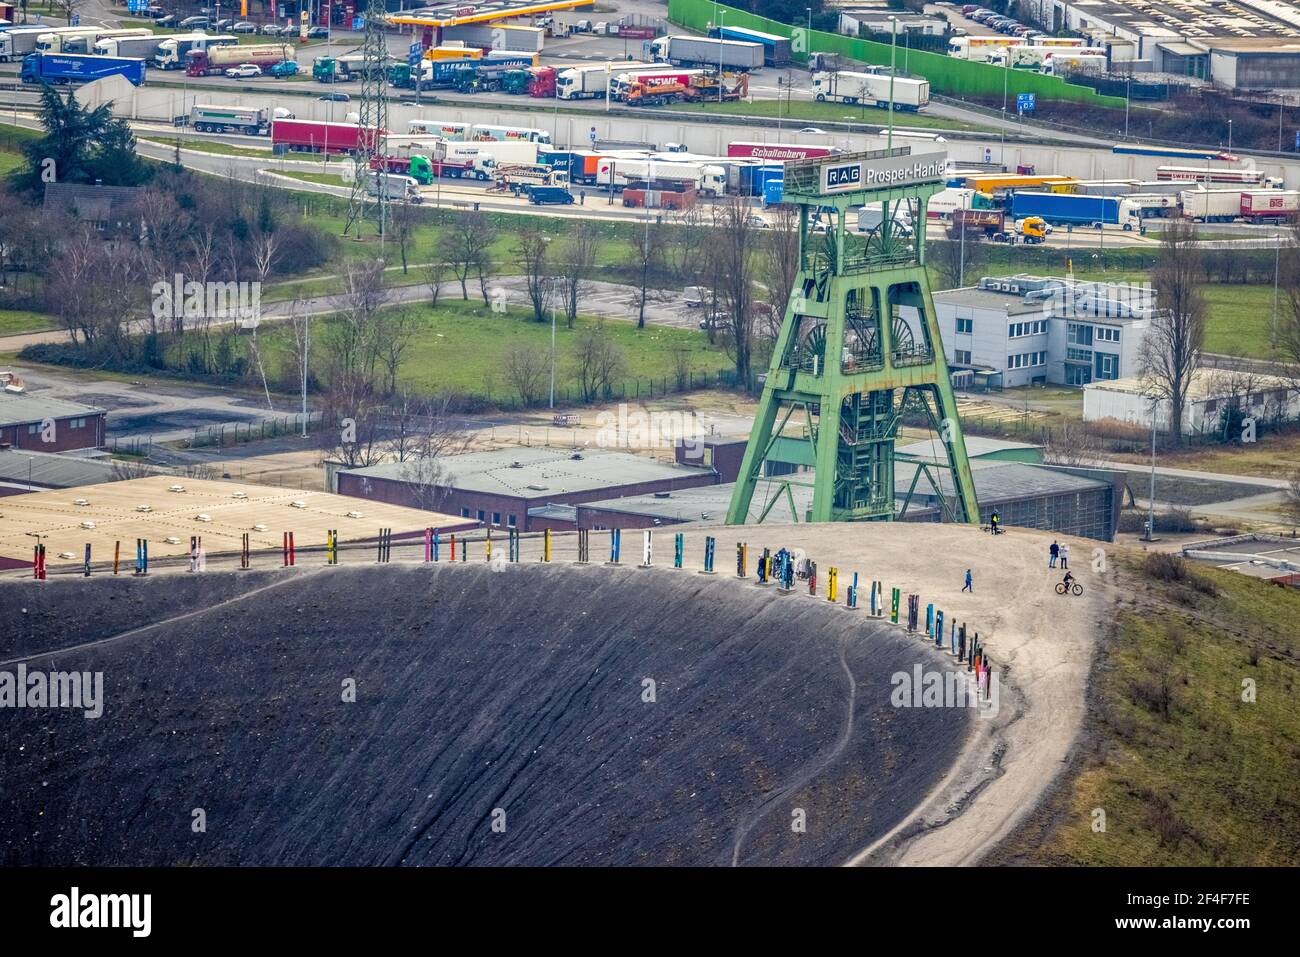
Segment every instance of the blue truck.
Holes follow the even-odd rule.
[[[1017,191],[1012,196],[1012,215],[1017,220],[1036,216],[1053,225],[1082,225],[1102,229],[1105,225],[1119,226],[1126,231],[1146,231],[1141,221],[1140,207],[1121,196],[1101,196],[1044,192]]]
[[[32,53],[24,58],[19,79],[25,84],[39,83],[57,85],[89,82],[121,74],[136,87],[144,83],[146,71],[146,61],[141,58],[128,58],[78,54],[52,54]]]

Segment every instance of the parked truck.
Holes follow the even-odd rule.
[[[354,153],[376,136],[372,128],[362,128],[358,123],[317,121],[273,118],[271,132],[273,151],[297,151],[319,153]]]
[[[1240,213],[1243,219],[1249,222],[1274,224],[1295,219],[1300,210],[1300,192],[1274,189],[1242,191],[1240,205]]]
[[[245,63],[249,63],[266,68],[283,61],[296,59],[294,45],[281,43],[212,47],[201,49],[192,49],[185,55],[187,76],[200,76],[221,74],[225,69]]]
[[[1039,216],[1029,216],[1019,219],[1003,209],[956,209],[951,214],[947,234],[951,240],[961,239],[964,233],[967,240],[984,238],[997,242],[1013,243],[1017,240],[1027,244],[1042,244],[1049,231],[1049,224]]]
[[[1126,197],[1112,197],[1048,192],[1016,191],[1012,198],[1012,212],[1017,219],[1030,216],[1037,216],[1054,225],[1084,225],[1099,228],[1108,225],[1120,226],[1123,230],[1144,232],[1139,211]]]
[[[764,46],[759,43],[685,36],[667,36],[650,41],[650,49],[654,60],[684,66],[701,66],[727,70],[757,71],[763,67],[765,59]]]
[[[539,53],[543,50],[545,30],[537,27],[492,23],[462,24],[442,28],[443,44],[459,43],[482,50]]]
[[[210,35],[203,32],[196,32],[188,34],[175,35],[163,38],[159,41],[153,56],[153,66],[163,70],[182,69],[186,64],[186,55],[190,50],[224,46],[233,46],[238,44],[238,38],[232,35]]]
[[[1243,191],[1239,189],[1214,189],[1195,188],[1182,190],[1178,197],[1185,217],[1199,223],[1235,221],[1241,214],[1241,199]]]
[[[377,170],[369,173],[366,183],[367,192],[374,197],[383,194],[387,200],[410,202],[417,204],[423,202],[418,190],[419,185],[413,177]]]
[[[93,51],[95,55],[122,57],[140,57],[149,60],[153,59],[159,44],[159,39],[155,34],[150,33],[142,36],[128,37],[108,37],[96,41]]]
[[[596,66],[580,66],[559,71],[556,77],[556,96],[560,99],[576,99],[605,97],[612,78],[622,73],[627,73],[653,65],[637,62],[629,63],[609,63]]]
[[[894,109],[915,112],[929,106],[930,90],[928,80],[902,77],[891,77],[887,74],[864,73],[846,71],[837,73],[820,73],[812,75],[814,100],[821,102],[827,101],[854,104],[862,103],[886,109],[892,96]]]
[[[410,177],[421,185],[430,185],[434,182],[435,176],[432,162],[428,157],[416,154],[405,156],[389,156],[385,158],[373,157],[369,163],[372,170],[385,168],[387,172]]]
[[[927,219],[949,220],[955,211],[962,209],[995,209],[994,199],[990,194],[963,187],[949,187],[929,198],[926,207]]]
[[[84,54],[53,54],[31,53],[24,58],[19,78],[23,84],[39,83],[57,85],[91,82],[120,74],[137,87],[145,82],[146,66],[145,60],[138,58],[103,57]]]
[[[101,40],[118,39],[147,39],[156,44],[157,36],[148,30],[139,28],[114,30],[101,28],[78,34],[51,34],[38,39],[36,52],[97,54],[96,46]]]
[[[727,179],[726,172],[721,166],[683,163],[654,162],[642,159],[626,159],[604,158],[597,170],[596,183],[620,191],[630,182],[689,182],[700,194],[718,197],[725,194]]]
[[[1108,68],[1108,57],[1103,53],[1067,50],[1057,50],[1044,60],[1039,69],[1041,74],[1060,76],[1071,74],[1098,75],[1106,72]]]
[[[187,123],[198,132],[221,133],[238,133],[263,136],[269,135],[273,119],[290,119],[294,116],[284,108],[248,107],[197,104],[192,107]]]
[[[12,60],[19,59],[27,54],[35,51],[39,37],[49,32],[48,27],[15,27],[0,32],[0,62],[8,62]]]
[[[709,37],[744,42],[759,43],[764,48],[764,65],[782,67],[792,62],[791,39],[747,28],[727,26],[714,26],[709,31]]]

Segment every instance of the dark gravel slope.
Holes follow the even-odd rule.
[[[106,711],[97,721],[67,710],[0,710],[0,862],[56,864],[835,864],[883,833],[917,804],[950,765],[968,728],[968,715],[944,709],[893,709],[889,674],[931,660],[923,642],[827,603],[692,574],[591,566],[396,566],[321,568],[240,601],[231,596],[281,580],[278,574],[170,576],[143,583],[106,579],[47,581],[0,584],[2,620],[27,622],[0,640],[0,662],[40,648],[32,667],[104,672]],[[151,621],[164,623],[128,637],[53,655],[51,649],[104,639]],[[195,807],[206,812],[206,833],[190,828]],[[796,808],[807,814],[806,834],[791,830]],[[347,679],[356,682],[356,703],[341,700]],[[655,701],[646,703],[644,679],[653,679]]]

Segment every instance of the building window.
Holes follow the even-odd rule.
[[[1104,353],[1096,353],[1096,370],[1095,375],[1097,380],[1113,380],[1118,378],[1118,356]]]
[[[470,510],[463,506],[460,510],[461,517],[465,518],[469,518],[471,514]]]
[[[492,524],[499,527],[501,524],[501,513],[497,512],[492,512]]]
[[[1068,323],[1067,327],[1068,341],[1069,344],[1082,346],[1091,346],[1093,341],[1093,327],[1089,325],[1085,325],[1077,323]]]
[[[969,318],[958,318],[956,321],[956,332],[959,334],[973,334],[973,319]]]
[[[511,513],[508,517],[508,527],[513,528],[517,527],[517,516]]]
[[[482,524],[485,520],[485,510],[477,510],[477,520]]]
[[[954,360],[957,364],[970,365],[972,361],[971,358],[971,351],[967,350],[954,350]]]
[[[27,429],[28,435],[34,435],[39,433],[40,429],[39,424],[30,424]]]
[[[1096,341],[1116,343],[1120,342],[1120,332],[1119,328],[1109,327],[1096,327]]]

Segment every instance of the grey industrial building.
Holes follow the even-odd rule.
[[[610,450],[580,450],[539,447],[516,447],[445,457],[443,471],[429,484],[430,473],[408,463],[392,462],[332,473],[330,491],[401,505],[430,508],[477,521],[485,525],[529,531],[564,527],[563,522],[549,517],[568,513],[537,511],[552,506],[572,506],[597,499],[678,490],[695,486],[718,484],[715,470],[660,462],[642,456]]]
[[[1090,37],[1092,45],[1106,48],[1112,71],[1154,72],[1194,77],[1231,90],[1300,90],[1300,6],[1275,0],[1028,0],[1022,1],[1020,13],[1054,32],[1069,31]]]
[[[947,359],[958,385],[978,379],[991,386],[1010,387],[1047,383],[1082,386],[1094,381],[1115,380],[1138,374],[1141,345],[1155,315],[1155,295],[1146,284],[1080,282],[1066,278],[1019,275],[982,278],[976,286],[933,292],[933,299]]]
[[[1066,535],[1113,541],[1123,500],[1124,473],[1118,472],[1033,465],[1014,460],[973,459],[972,474],[983,523],[996,508],[1003,525],[1042,529]],[[576,507],[575,527],[589,529],[654,527],[686,523],[715,525],[724,522],[734,483],[584,502]],[[779,479],[760,479],[751,506],[750,522],[756,522],[764,509],[771,506],[764,521],[772,523],[802,522],[811,503],[811,473],[799,476],[800,485],[784,486]],[[951,487],[943,470],[932,470],[939,480],[939,489],[923,475],[901,520],[933,522],[942,521],[941,494],[951,498]],[[901,509],[903,493],[911,483],[916,466],[900,461],[896,466],[895,484]]]

